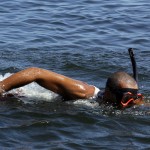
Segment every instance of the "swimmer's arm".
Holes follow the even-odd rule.
[[[3,94],[1,93],[6,92],[15,88],[17,88],[28,84],[32,82],[36,82],[37,83],[43,87],[52,91],[65,97],[71,98],[72,99],[83,98],[87,98],[93,95],[94,91],[94,87],[80,81],[72,79],[62,75],[46,70],[38,68],[28,68],[12,75],[6,79],[0,82],[0,94]]]
[[[28,84],[36,80],[37,74],[36,69],[34,68],[30,68],[23,70],[12,75],[0,82],[0,94],[3,94],[1,93],[6,92],[15,88],[19,88],[20,87]]]

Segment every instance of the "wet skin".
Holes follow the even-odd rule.
[[[62,98],[74,100],[75,99],[87,99],[93,96],[95,88],[91,85],[88,85],[88,84],[81,81],[75,80],[71,78],[55,73],[54,72],[39,68],[36,68],[32,67],[34,68],[29,68],[21,71],[12,75],[6,79],[0,82],[0,93],[6,92],[12,89],[17,88],[23,86],[32,82],[36,82],[37,83],[41,86],[58,94],[62,96],[64,97]]]

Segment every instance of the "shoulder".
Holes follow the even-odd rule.
[[[91,85],[91,89],[92,93],[90,97],[88,98],[93,99],[94,99],[98,97],[98,93],[100,92],[100,89],[93,85]]]

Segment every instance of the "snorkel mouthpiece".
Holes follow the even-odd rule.
[[[133,51],[133,48],[129,48],[128,50],[130,57],[132,65],[133,71],[133,76],[137,83],[138,83],[138,76],[136,63]]]

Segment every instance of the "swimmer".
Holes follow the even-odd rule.
[[[103,93],[100,90],[100,89],[92,85],[90,85],[84,82],[77,80],[71,78],[51,71],[39,68],[33,67],[32,68],[28,68],[14,74],[0,82],[0,94],[1,96],[5,93],[13,89],[21,87],[26,85],[32,82],[35,82],[41,86],[62,96],[64,100],[68,100],[87,99],[95,99],[100,103],[110,104],[118,108],[124,108],[132,106],[138,104],[138,105],[143,103],[143,96],[140,94],[138,94],[138,85],[136,81],[133,77],[128,74],[124,72],[116,72],[111,75],[107,80],[105,89]]]

